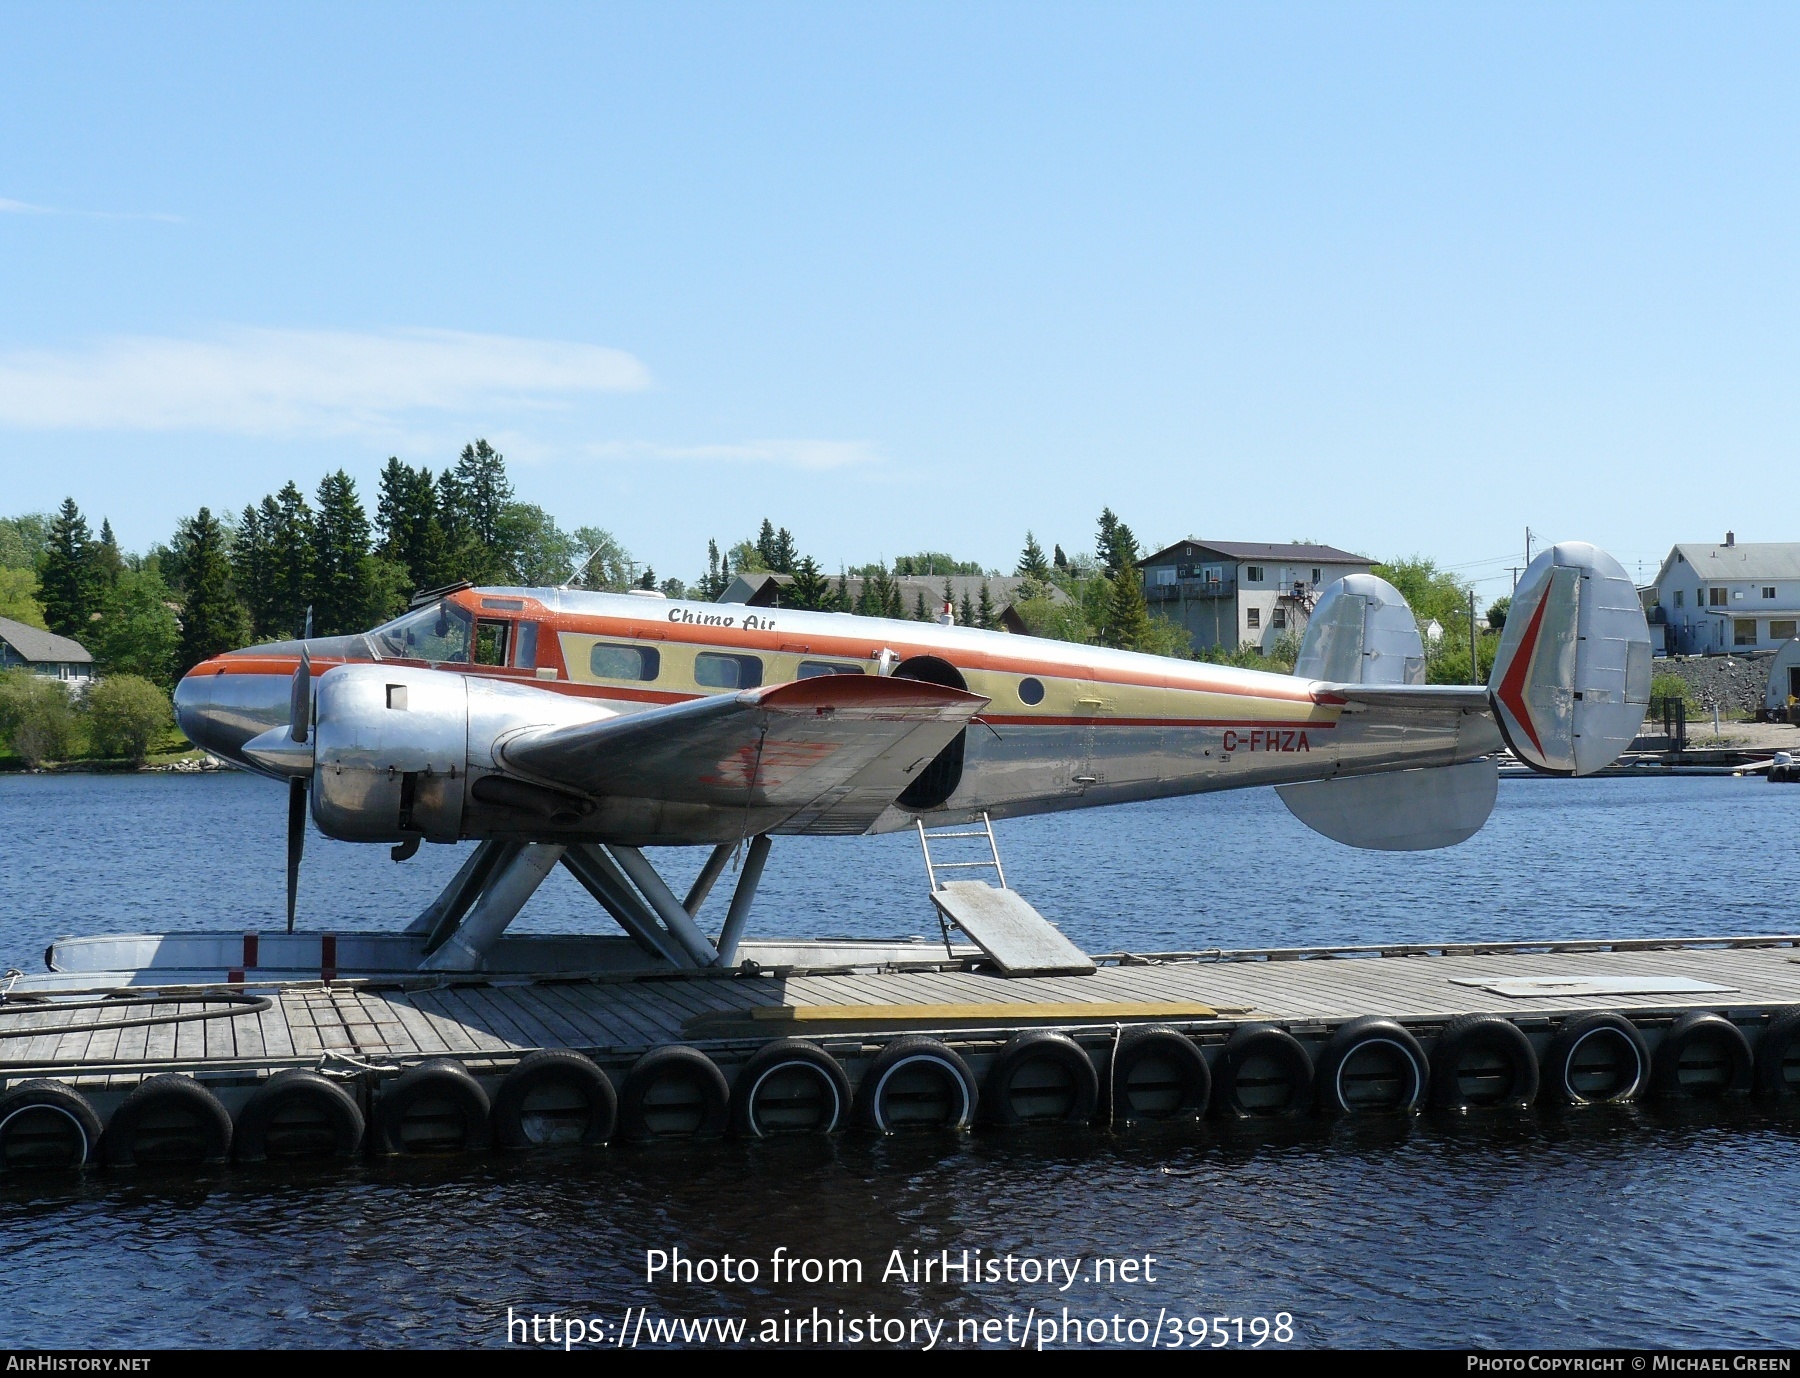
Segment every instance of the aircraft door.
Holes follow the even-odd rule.
[[[922,811],[939,807],[949,799],[961,782],[965,758],[967,729],[965,728],[928,764],[921,769],[897,801],[901,807]],[[965,677],[950,662],[934,656],[915,656],[902,661],[892,672],[892,677],[912,679],[967,691]]]

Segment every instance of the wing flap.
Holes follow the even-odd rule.
[[[848,831],[852,816],[875,816],[905,788],[917,763],[930,761],[989,700],[953,688],[892,677],[829,676],[718,696],[591,723],[528,730],[502,744],[497,754],[509,770],[589,795],[648,798],[719,807],[788,810],[784,831],[802,831],[827,814],[841,814],[822,830]]]

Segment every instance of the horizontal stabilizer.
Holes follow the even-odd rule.
[[[1498,769],[1494,761],[1485,759],[1458,765],[1357,776],[1344,776],[1277,787],[1277,792],[1292,814],[1313,830],[1340,843],[1366,849],[1392,851],[1432,850],[1462,843],[1481,828],[1490,814],[1497,796]]]

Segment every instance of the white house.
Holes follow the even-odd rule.
[[[1374,562],[1363,556],[1326,545],[1206,541],[1191,537],[1144,557],[1139,564],[1151,613],[1184,626],[1196,648],[1251,645],[1266,653],[1279,637],[1302,633],[1321,589],[1348,574],[1369,572]]]
[[[1676,544],[1660,568],[1654,586],[1654,602],[1648,610],[1655,634],[1660,623],[1666,650],[1672,654],[1699,654],[1776,648],[1800,632],[1800,543],[1738,543],[1729,531],[1723,544]]]

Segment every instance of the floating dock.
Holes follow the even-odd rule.
[[[541,970],[460,975],[331,972],[316,964],[406,941],[394,935],[249,935],[251,963],[214,968],[216,958],[245,955],[245,934],[89,939],[51,949],[63,971],[17,983],[0,1004],[0,1172],[84,1165],[454,1151],[740,1134],[970,1128],[1039,1121],[1120,1126],[1146,1119],[1407,1113],[1428,1107],[1497,1111],[1541,1100],[1564,1104],[1651,1097],[1800,1096],[1800,936],[1100,955],[1091,974],[1005,978],[980,953],[918,942],[764,944],[738,970],[697,973],[619,969],[613,940],[515,938],[495,957]],[[124,953],[164,959],[123,972],[80,968]]]

